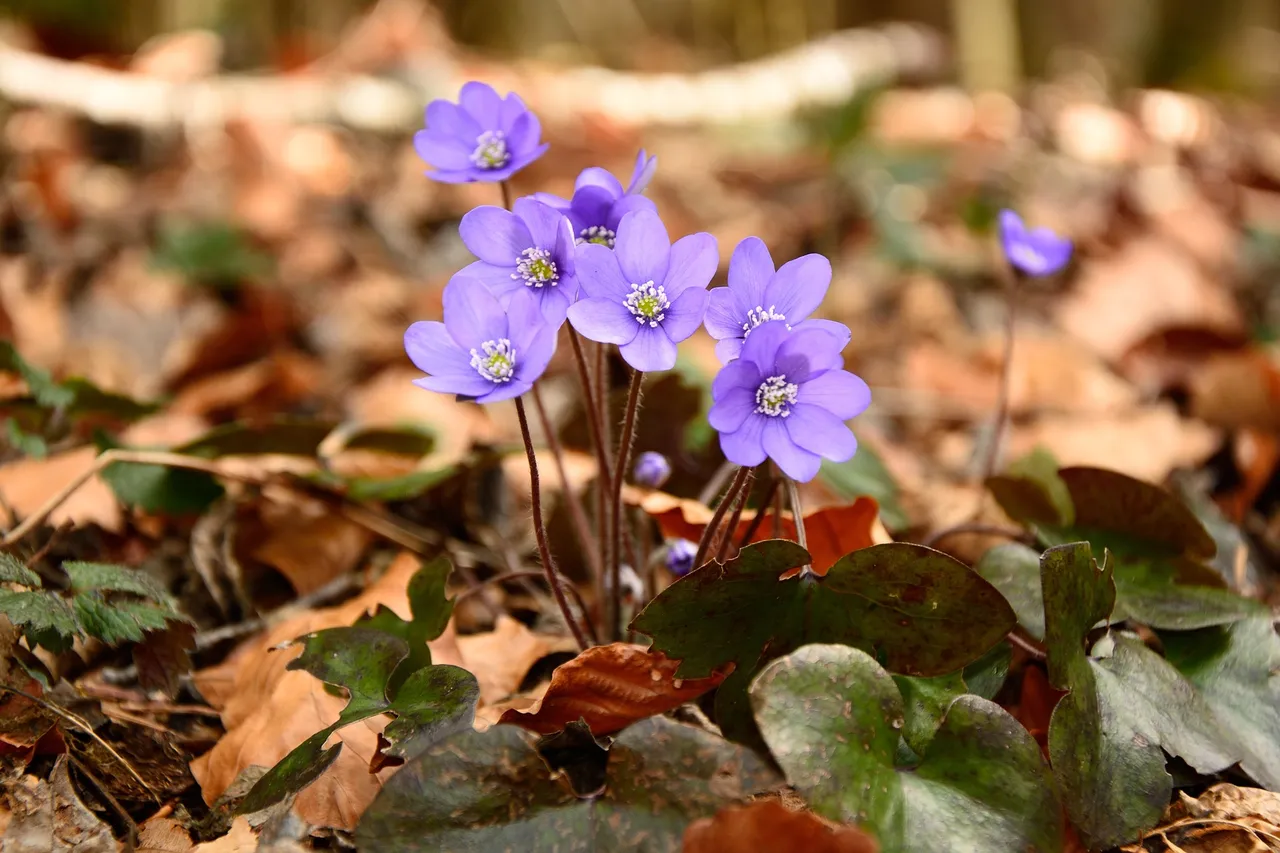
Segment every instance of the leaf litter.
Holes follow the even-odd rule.
[[[244,116],[185,140],[127,127],[152,153],[103,155],[105,126],[20,104],[6,120],[6,256],[0,264],[0,404],[5,420],[0,485],[7,530],[34,516],[34,526],[6,541],[0,584],[0,779],[5,849],[115,849],[134,834],[140,850],[221,852],[345,843],[391,849],[731,849],[932,850],[1057,850],[1073,843],[1130,850],[1275,849],[1280,778],[1275,571],[1280,561],[1280,501],[1276,487],[1277,303],[1266,284],[1277,268],[1274,134],[1192,96],[1146,92],[1129,108],[1069,103],[1048,122],[1060,150],[1009,144],[966,94],[888,89],[851,138],[819,123],[801,124],[815,149],[734,147],[699,125],[651,131],[565,110],[529,85],[556,151],[516,184],[567,192],[578,169],[597,164],[622,174],[618,145],[657,149],[663,162],[650,191],[675,234],[704,229],[720,240],[720,280],[737,239],[757,232],[787,259],[822,244],[835,265],[829,313],[859,330],[844,356],[874,388],[857,455],[801,487],[808,546],[762,472],[708,563],[679,578],[661,563],[670,539],[699,540],[713,520],[719,452],[704,417],[716,364],[709,341],[691,338],[688,359],[647,391],[635,448],[667,455],[672,477],[657,490],[622,485],[638,560],[623,635],[578,654],[540,574],[527,514],[532,490],[514,410],[414,392],[399,340],[409,320],[439,316],[442,284],[469,260],[454,232],[467,209],[499,200],[489,187],[427,183],[407,138]],[[1074,267],[1027,293],[1010,370],[1010,423],[998,476],[977,484],[1001,379],[999,270],[987,260],[989,187],[975,185],[964,158],[982,149],[1008,201],[1076,239]],[[606,615],[573,531],[569,494],[589,503],[600,478],[569,346],[562,344],[542,383],[557,435],[569,475],[542,464],[552,548],[592,620]],[[136,73],[181,80],[218,78],[217,35],[197,31],[132,57]],[[1241,141],[1180,140],[1199,155],[1170,166],[1151,142],[1163,138],[1145,97],[1211,113]],[[422,39],[422,19],[385,0],[334,57],[375,72],[382,38]],[[626,399],[621,362],[603,362],[612,430]],[[1183,504],[1216,504],[1231,538]],[[495,77],[530,84],[529,69],[493,69]],[[1238,169],[1215,172],[1212,157],[1230,150]],[[130,461],[94,467],[111,446]],[[313,833],[278,830],[289,814]]]

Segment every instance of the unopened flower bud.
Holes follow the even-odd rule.
[[[693,564],[697,553],[697,544],[689,540],[681,538],[668,541],[665,564],[674,575],[681,577],[685,575],[694,568]]]
[[[671,474],[671,466],[667,459],[660,453],[649,451],[641,454],[637,459],[633,472],[633,479],[637,484],[652,488],[659,488],[667,481]]]

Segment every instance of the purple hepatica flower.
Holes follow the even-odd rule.
[[[610,172],[598,167],[587,168],[578,176],[572,198],[567,200],[549,193],[535,193],[534,198],[560,211],[570,219],[578,243],[598,243],[613,249],[620,221],[628,213],[638,210],[657,211],[654,202],[640,195],[651,179],[656,166],[657,157],[647,157],[643,148],[639,153],[630,185],[624,190],[620,182]]]
[[[540,143],[541,127],[538,119],[515,93],[509,93],[504,100],[490,85],[473,81],[463,85],[457,105],[444,99],[432,101],[426,108],[426,128],[415,133],[414,145],[419,156],[434,168],[427,176],[442,182],[453,183],[504,181],[542,155],[549,146]]]
[[[547,321],[557,327],[564,321],[568,307],[578,295],[574,243],[568,220],[550,207],[527,197],[516,200],[512,212],[496,206],[480,206],[468,212],[460,222],[460,235],[466,247],[480,259],[464,268],[461,273],[480,280],[505,306],[516,292],[527,291],[535,296]]]
[[[716,355],[724,365],[738,357],[744,343],[760,325],[777,321],[789,330],[821,329],[839,338],[839,349],[850,341],[849,327],[832,321],[807,318],[820,304],[828,289],[832,273],[830,262],[821,255],[811,254],[792,260],[775,271],[771,255],[762,240],[749,236],[737,245],[730,261],[727,288],[712,289],[705,322],[708,332],[717,340]]]
[[[633,478],[636,483],[651,488],[660,488],[671,475],[671,467],[669,461],[661,454],[650,450],[639,455],[633,469]]]
[[[620,223],[614,251],[598,244],[585,244],[578,248],[578,272],[585,296],[569,308],[569,319],[575,329],[593,341],[617,344],[622,358],[636,370],[655,371],[671,369],[676,364],[677,343],[691,336],[701,324],[708,300],[706,288],[719,265],[715,237],[706,233],[689,234],[672,245],[662,222],[654,211],[637,211],[626,215]]]
[[[521,291],[512,296],[506,311],[482,283],[459,273],[446,286],[443,296],[444,322],[415,322],[405,333],[405,351],[417,367],[430,375],[413,383],[429,390],[454,394],[483,404],[516,397],[529,390],[545,369],[556,347],[557,327],[546,324],[534,295]]]
[[[1048,228],[1028,229],[1019,215],[1011,210],[1002,210],[999,215],[999,230],[1003,252],[1010,263],[1020,271],[1033,276],[1044,276],[1053,274],[1063,268],[1069,260],[1072,253],[1072,245],[1069,239],[1060,237]]]
[[[678,577],[682,577],[694,568],[693,562],[697,554],[697,544],[689,540],[681,538],[668,541],[666,552],[665,564],[670,571]]]
[[[711,426],[720,432],[720,444],[727,459],[739,465],[754,466],[770,457],[790,479],[802,482],[812,479],[819,471],[820,457],[842,462],[854,456],[858,443],[844,422],[862,412],[870,404],[870,390],[862,379],[843,369],[839,339],[821,329],[787,330],[783,323],[769,323],[755,331],[744,344],[740,357],[722,368],[712,384],[713,404],[708,416]]]

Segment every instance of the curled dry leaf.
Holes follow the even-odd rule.
[[[873,837],[855,827],[838,825],[825,820],[808,811],[789,809],[777,800],[763,799],[741,806],[732,806],[722,809],[713,817],[700,819],[691,823],[685,832],[682,853],[790,853],[799,849],[811,853],[879,853],[879,846]]]
[[[1145,843],[1129,845],[1119,848],[1126,853],[1147,853],[1157,841],[1165,846],[1154,849],[1177,853],[1223,853],[1227,851],[1246,853],[1269,853],[1280,835],[1280,794],[1262,789],[1238,787],[1229,783],[1218,783],[1196,798],[1180,792],[1178,800],[1169,806],[1160,825],[1146,835]]]
[[[615,733],[636,721],[676,708],[721,683],[731,670],[732,665],[707,678],[681,680],[673,676],[681,663],[633,644],[614,643],[588,649],[555,670],[545,695],[526,712],[510,709],[501,716],[499,722],[517,725],[541,734],[550,734],[579,719],[584,719],[594,735]]]
[[[822,576],[842,556],[856,550],[893,541],[879,519],[879,506],[872,497],[860,497],[850,505],[825,507],[805,513],[804,518],[809,550],[815,572]],[[661,492],[628,487],[624,487],[624,498],[641,509],[656,521],[664,537],[688,539],[695,542],[699,540],[713,516],[712,510],[695,500],[683,499]],[[750,542],[758,542],[773,538],[773,516],[771,511],[757,527]],[[746,511],[733,535],[735,544],[747,531],[757,513]],[[784,513],[782,520],[782,538],[796,539],[796,527],[790,515]]]
[[[199,844],[192,848],[191,853],[254,853],[258,848],[258,838],[247,818],[243,816],[237,816],[232,823],[230,831],[226,835],[211,841]]]
[[[259,510],[259,520],[265,529],[264,536],[253,548],[253,557],[280,570],[300,596],[322,587],[336,578],[353,570],[373,537],[367,529],[333,513],[330,508],[318,501],[294,498],[263,503]]]
[[[516,691],[531,667],[541,657],[552,652],[577,648],[572,638],[537,634],[517,620],[505,615],[500,615],[492,632],[457,637],[456,644],[464,666],[475,675],[479,684],[482,704],[490,704],[509,696]]]

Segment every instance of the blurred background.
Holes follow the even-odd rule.
[[[831,256],[836,276],[824,310],[854,327],[848,362],[873,385],[875,403],[856,425],[863,450],[810,487],[817,504],[872,493],[896,533],[944,526],[971,512],[999,377],[1006,280],[991,228],[1001,206],[1070,235],[1077,251],[1067,272],[1029,288],[1018,324],[1006,460],[1043,446],[1065,464],[1098,464],[1159,482],[1173,478],[1280,552],[1280,380],[1274,344],[1280,328],[1280,0],[1071,0],[375,0],[3,0],[0,16],[0,331],[33,366],[163,407],[119,436],[127,444],[173,447],[223,423],[305,415],[369,424],[414,422],[435,427],[433,451],[377,470],[405,474],[479,463],[474,451],[518,436],[507,407],[472,408],[413,389],[400,338],[410,321],[438,317],[441,287],[470,257],[457,237],[457,220],[474,205],[500,202],[492,185],[445,186],[429,181],[409,142],[429,99],[452,98],[469,78],[520,92],[542,119],[550,153],[515,179],[515,191],[570,193],[579,169],[602,164],[626,180],[640,147],[660,157],[651,194],[673,235],[706,229],[719,239],[723,266],[742,237],[762,236],[779,263],[812,250]],[[720,459],[700,413],[715,364],[709,340],[694,338],[638,450],[661,449],[675,459],[674,492],[695,496]],[[77,471],[50,467],[87,434],[11,418],[0,492],[22,514]],[[580,450],[572,366],[561,352],[547,384],[567,445]],[[69,517],[120,527],[118,507],[68,505]],[[419,491],[396,492],[407,516],[436,512],[425,478]]]

